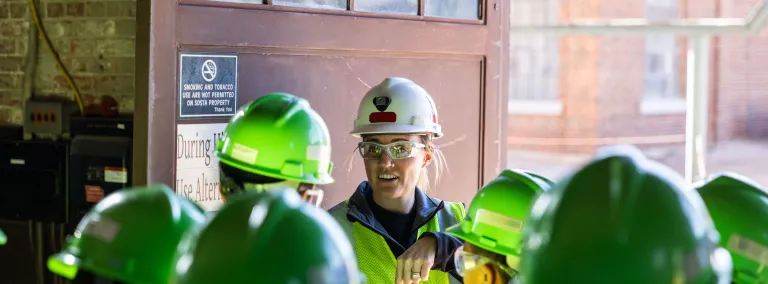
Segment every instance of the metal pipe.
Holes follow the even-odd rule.
[[[551,25],[512,25],[510,29],[511,33],[534,33],[539,34],[543,33],[566,34],[587,34],[600,35],[619,34],[623,35],[632,34],[663,33],[668,33],[686,35],[711,35],[745,33],[755,33],[761,31],[768,23],[768,0],[764,0],[753,9],[747,18],[712,18],[678,19],[667,21],[652,21],[642,18],[608,19],[587,19],[575,20],[567,24]]]
[[[708,112],[709,90],[710,48],[711,36],[696,36],[689,38],[687,58],[687,74],[686,101],[687,105],[686,118],[686,138],[685,147],[686,151],[685,168],[685,175],[686,181],[690,184],[705,178],[706,172],[706,152],[708,125]]]
[[[507,136],[507,145],[524,146],[599,146],[613,144],[668,144],[685,142],[685,135],[681,134],[676,134],[672,135],[637,136],[615,137],[529,137]]]

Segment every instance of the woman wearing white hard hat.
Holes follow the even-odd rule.
[[[461,240],[443,233],[443,230],[461,221],[465,215],[464,204],[444,201],[427,196],[425,192],[429,183],[427,167],[433,164],[436,168],[436,180],[444,163],[441,153],[434,147],[433,140],[443,136],[434,102],[425,89],[405,78],[390,77],[368,91],[360,103],[352,135],[362,139],[357,148],[364,161],[367,179],[360,184],[350,198],[333,207],[330,212],[342,226],[354,247],[360,267],[371,284],[412,283],[459,283],[453,260],[453,252],[462,245]]]

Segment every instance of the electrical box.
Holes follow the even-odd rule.
[[[71,118],[71,134],[73,137],[79,135],[109,136],[131,138],[133,137],[133,122],[132,117],[89,117],[75,116]]]
[[[71,117],[78,113],[77,105],[73,102],[69,101],[43,100],[33,100],[31,99],[26,101],[25,106],[24,131],[29,133],[38,134],[48,134],[58,136],[69,133],[70,121]]]
[[[68,183],[67,166],[69,154],[69,148],[67,143],[43,141],[0,140],[0,218],[7,219],[63,223],[67,222],[67,207]]]
[[[132,122],[131,118],[113,118],[73,117],[70,159],[70,193],[69,197],[70,213],[74,222],[78,222],[94,205],[113,192],[131,186],[132,172],[132,137],[133,133]]]

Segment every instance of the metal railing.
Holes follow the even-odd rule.
[[[651,21],[641,18],[609,19],[580,19],[566,24],[548,25],[515,25],[510,28],[510,33],[534,33],[538,34],[549,33],[568,35],[582,34],[593,35],[621,35],[659,33],[667,33],[687,35],[688,41],[686,83],[686,104],[685,179],[690,183],[706,178],[706,149],[708,125],[708,112],[711,39],[712,35],[720,35],[746,33],[757,33],[764,29],[768,23],[768,0],[762,0],[749,14],[746,18],[707,18],[679,19],[667,21]]]

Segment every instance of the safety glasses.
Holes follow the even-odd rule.
[[[299,188],[299,193],[302,198],[306,203],[311,204],[317,207],[320,207],[322,201],[324,196],[324,192],[323,190],[318,188],[308,189],[303,189]]]
[[[464,251],[464,247],[460,246],[456,251],[454,255],[454,260],[457,272],[457,273],[463,277],[469,271],[487,264],[492,264],[497,266],[501,270],[506,273],[512,277],[514,277],[516,273],[510,267],[492,259],[485,256],[479,255]]]
[[[387,144],[381,144],[373,142],[360,142],[358,145],[358,149],[363,159],[380,159],[381,155],[385,152],[393,159],[397,160],[410,158],[414,156],[417,151],[426,147],[424,144],[410,141],[400,141]]]
[[[295,188],[304,201],[310,204],[318,207],[320,206],[324,196],[324,191],[311,185],[301,183],[297,181],[290,181],[288,180],[279,182],[262,184],[245,183],[242,187],[233,179],[223,172],[220,172],[220,193],[227,198],[233,195],[248,191],[254,191],[258,192],[263,191],[267,191],[276,188],[281,188],[286,187]]]

